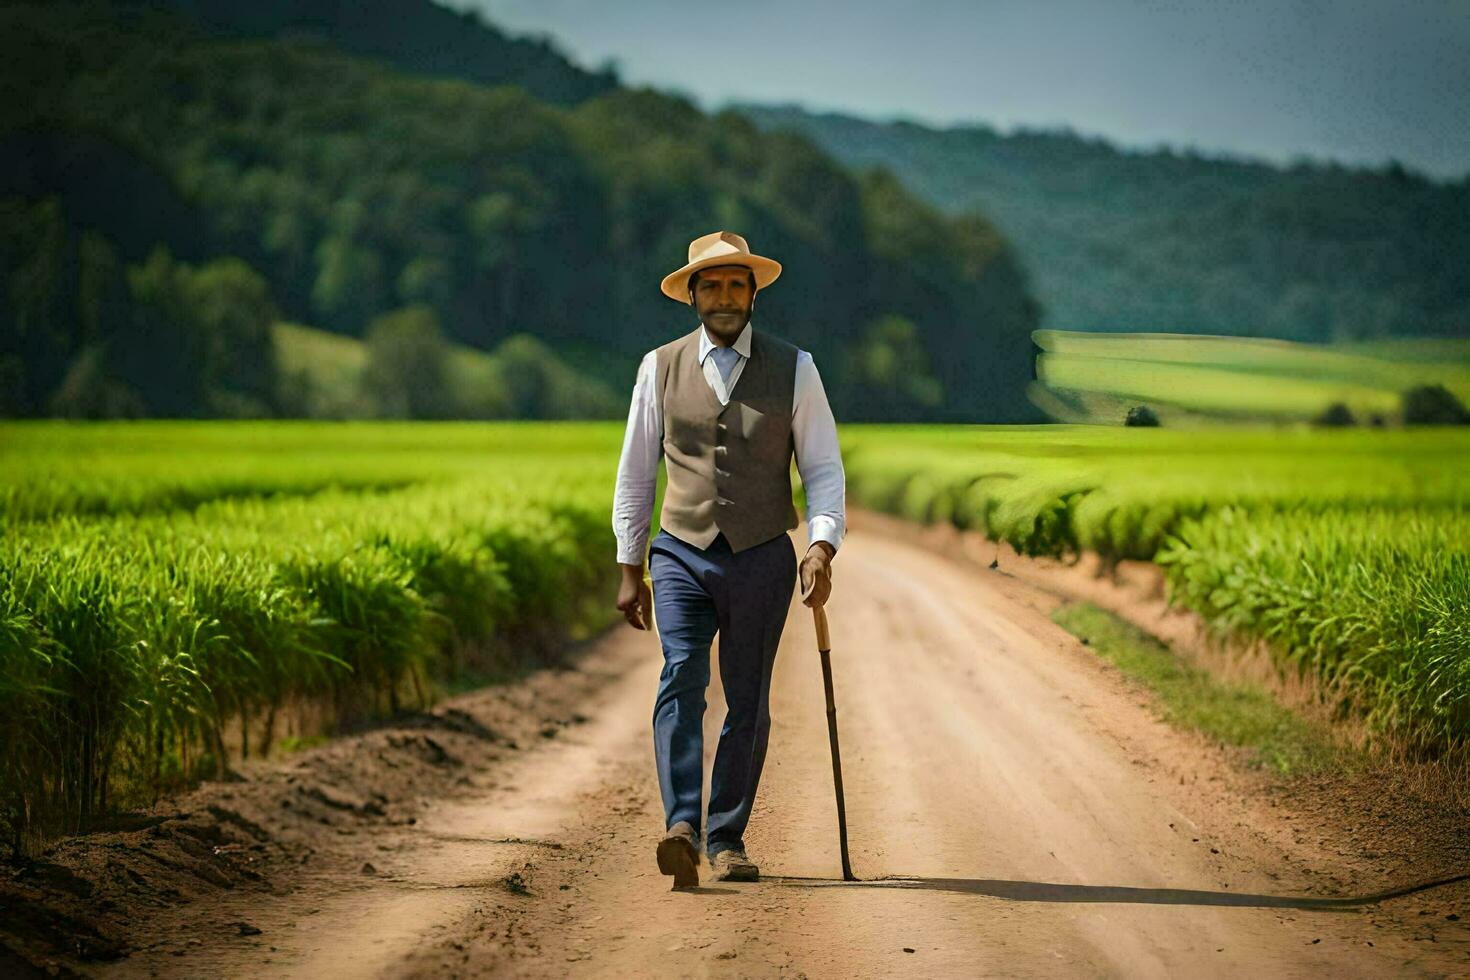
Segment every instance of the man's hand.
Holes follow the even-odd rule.
[[[816,607],[824,605],[830,595],[831,587],[831,560],[836,550],[826,541],[816,541],[811,544],[800,566],[800,577],[803,603],[809,607]]]
[[[631,626],[643,630],[649,629],[652,623],[652,596],[650,587],[644,577],[642,565],[621,564],[623,574],[617,601],[617,607]]]

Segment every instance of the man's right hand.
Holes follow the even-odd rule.
[[[642,566],[625,565],[621,565],[623,574],[617,601],[617,607],[631,626],[644,630],[649,629],[652,623],[652,595],[650,587],[643,574]]]

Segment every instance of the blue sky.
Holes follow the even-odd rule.
[[[1470,174],[1470,0],[1216,0],[1210,3],[1171,3],[1154,0],[1014,0],[890,3],[750,0],[742,4],[632,0],[439,0],[452,7],[476,7],[511,34],[549,34],[574,61],[593,68],[614,59],[624,81],[683,93],[708,110],[730,101],[793,102],[879,119],[903,117],[940,126],[976,121],[1000,128],[1066,126],[1132,147],[1164,145],[1286,162],[1301,156],[1377,166],[1392,158],[1438,177]]]

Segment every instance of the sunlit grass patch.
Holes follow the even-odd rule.
[[[1265,689],[1248,683],[1225,681],[1180,659],[1169,647],[1147,633],[1090,603],[1067,603],[1055,610],[1051,618],[1151,693],[1157,710],[1170,724],[1199,731],[1218,742],[1247,751],[1249,764],[1285,774],[1342,768],[1353,760],[1353,752],[1337,746],[1328,731],[1281,704]]]

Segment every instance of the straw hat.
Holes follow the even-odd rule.
[[[691,274],[706,267],[726,265],[744,265],[754,270],[757,290],[763,289],[779,277],[782,267],[780,263],[772,259],[751,253],[745,238],[732,232],[720,231],[702,236],[692,241],[689,247],[687,264],[663,279],[661,289],[664,294],[687,305],[690,304],[688,282]]]

